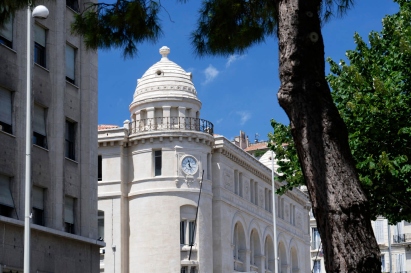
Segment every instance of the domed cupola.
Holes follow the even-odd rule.
[[[176,129],[204,131],[200,129],[202,122],[206,122],[207,132],[212,133],[212,124],[206,121],[200,120],[200,115],[201,103],[198,98],[196,90],[192,81],[192,74],[186,71],[178,65],[167,58],[171,50],[164,45],[159,51],[162,57],[161,60],[150,67],[137,82],[137,86],[134,93],[133,100],[129,107],[132,121],[131,134],[152,131]]]

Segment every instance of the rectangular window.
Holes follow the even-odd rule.
[[[35,104],[34,105],[33,126],[33,144],[37,145],[44,148],[47,148],[46,119],[46,109],[42,107]]]
[[[98,210],[98,234],[99,240],[103,241],[104,239],[104,211]]]
[[[183,266],[182,268],[181,266],[181,273],[190,273],[188,271],[188,267],[187,266]]]
[[[238,171],[236,170],[234,170],[234,190],[235,194],[239,195],[237,194],[239,194],[239,190],[238,175]]]
[[[195,223],[194,221],[190,221],[189,224],[189,245],[192,246],[194,245],[195,239]]]
[[[381,263],[381,272],[385,272],[386,271],[385,268],[385,256],[383,253],[380,257]]]
[[[34,62],[41,66],[46,67],[46,29],[43,28],[35,24],[34,27]]]
[[[190,269],[190,273],[197,273],[197,268],[195,267],[191,267]]]
[[[156,150],[158,151],[154,151],[154,158],[155,172],[155,176],[160,176],[162,172],[162,151],[160,150]]]
[[[250,181],[250,202],[253,203],[254,203],[254,183],[252,179]]]
[[[396,268],[395,272],[402,272],[400,273],[404,272],[404,273],[406,272],[405,265],[405,254],[403,253],[399,254],[396,254]]]
[[[4,24],[3,27],[0,28],[0,44],[2,44],[10,48],[12,48],[13,34],[13,17],[9,18]]]
[[[14,213],[14,208],[15,208],[10,186],[10,178],[4,175],[0,175],[0,215],[8,217],[13,217]]]
[[[32,191],[32,220],[34,224],[40,225],[44,226],[44,189],[39,187],[33,186]]]
[[[76,52],[77,50],[71,46],[67,44],[66,47],[66,80],[71,83],[74,84],[75,82],[75,62]]]
[[[77,12],[79,12],[79,7],[78,0],[66,0],[66,5],[72,9],[73,10]]]
[[[239,174],[239,196],[243,197],[243,179],[241,171]]]
[[[375,236],[378,244],[382,244],[384,241],[384,221],[382,220],[379,220],[375,221]]]
[[[75,123],[70,121],[66,120],[65,133],[65,157],[69,158],[70,159],[75,160]]]
[[[180,221],[180,244],[184,245],[186,243],[185,239],[186,235],[186,222],[184,221]]]
[[[64,203],[64,224],[65,232],[71,233],[74,234],[74,206],[75,202],[74,198],[67,196],[65,196]]]
[[[319,260],[314,260],[313,273],[321,273],[321,261]]]
[[[12,134],[12,94],[11,92],[0,87],[0,130]]]
[[[102,181],[102,157],[100,154],[98,157],[98,181]]]
[[[321,241],[319,232],[317,228],[312,228],[312,242],[311,249],[316,250],[314,249],[319,249]]]
[[[254,204],[258,206],[258,182],[255,182],[254,187],[254,192],[255,196],[254,197],[254,202],[255,200]]]

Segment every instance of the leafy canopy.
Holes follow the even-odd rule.
[[[333,91],[332,95],[335,103],[349,131],[349,142],[363,188],[370,202],[371,210],[375,216],[382,215],[386,217],[393,223],[403,220],[411,221],[411,39],[411,0],[395,0],[400,6],[400,10],[397,14],[386,16],[383,20],[383,28],[380,33],[372,31],[369,35],[369,45],[367,45],[357,33],[353,36],[357,49],[347,51],[346,55],[349,63],[342,61],[338,64],[330,59],[326,60],[330,63],[331,72],[327,79]],[[275,143],[271,147],[276,154],[281,174],[280,178],[287,182],[280,192],[305,183],[292,140],[289,127],[278,123],[273,120],[274,133],[269,135],[270,139]],[[287,149],[283,148],[282,143],[289,143]]]

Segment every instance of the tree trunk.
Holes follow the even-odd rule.
[[[324,249],[326,272],[381,272],[380,252],[372,230],[367,201],[360,184],[354,162],[349,148],[347,129],[334,104],[325,77],[324,47],[321,32],[321,20],[318,10],[322,0],[278,0],[278,26],[280,73],[281,85],[278,95],[279,103],[286,112],[290,120],[292,132],[306,182]]]

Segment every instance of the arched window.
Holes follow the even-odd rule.
[[[266,270],[273,272],[274,272],[275,261],[274,254],[274,248],[273,241],[271,237],[267,236],[266,240],[265,241],[265,266]]]
[[[250,268],[251,272],[253,270],[258,272],[259,271],[260,263],[259,256],[261,255],[260,250],[261,250],[259,238],[258,234],[256,230],[254,230],[251,232],[250,241],[250,251],[251,249],[250,256]]]
[[[241,223],[237,223],[234,228],[233,237],[233,248],[234,266],[234,270],[239,271],[245,271],[245,269],[246,251],[245,236],[244,229]]]

